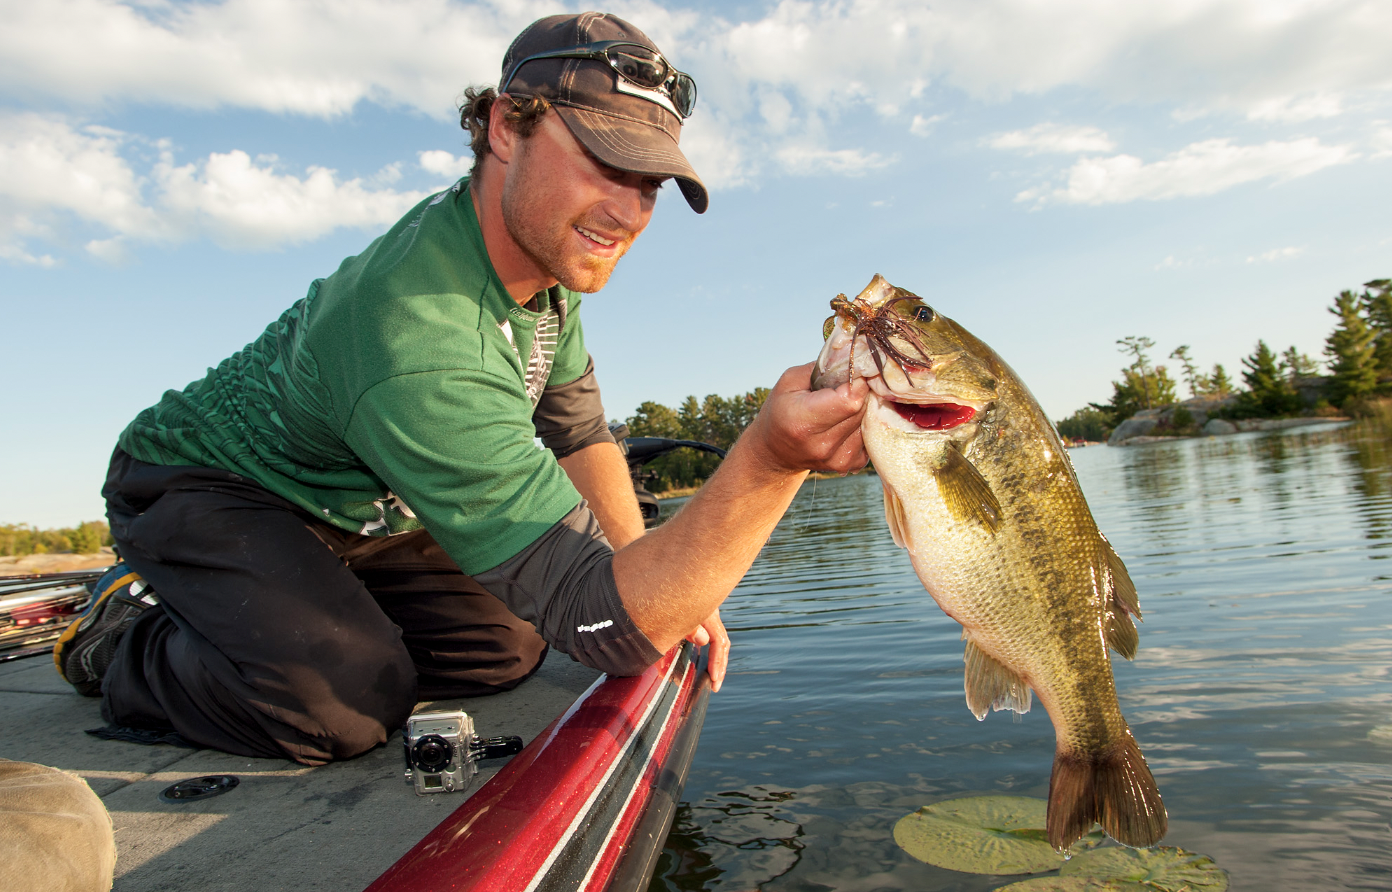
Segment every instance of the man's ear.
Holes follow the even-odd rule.
[[[489,130],[489,151],[505,164],[509,163],[519,138],[514,128],[505,119],[506,111],[511,108],[511,98],[503,94],[495,100],[490,109]]]

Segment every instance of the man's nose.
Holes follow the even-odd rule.
[[[623,178],[614,182],[606,205],[609,212],[617,224],[636,234],[644,229],[651,214],[652,204],[643,193],[643,181],[641,177],[634,176]]]

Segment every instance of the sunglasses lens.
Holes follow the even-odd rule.
[[[694,108],[696,97],[696,86],[693,79],[688,75],[679,72],[675,78],[671,88],[670,94],[674,104],[683,116],[690,116]]]
[[[653,89],[660,87],[667,77],[667,66],[665,60],[660,56],[637,46],[622,46],[609,49],[606,55],[612,67],[623,76],[637,85]]]

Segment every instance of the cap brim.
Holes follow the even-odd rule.
[[[708,206],[708,196],[706,188],[673,139],[664,130],[645,123],[556,103],[554,108],[576,138],[601,162],[617,169],[640,174],[674,178],[692,210],[703,214]]]

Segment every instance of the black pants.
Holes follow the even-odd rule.
[[[481,695],[511,689],[537,670],[547,649],[537,631],[461,571],[425,530],[386,538],[363,536],[329,526],[242,476],[207,468],[147,465],[117,449],[104,490],[112,532],[123,560],[150,583],[162,603],[139,617],[124,636],[103,683],[103,717],[122,726],[175,730],[191,742],[246,756],[290,758],[308,765],[352,757],[384,742],[419,700]]]

